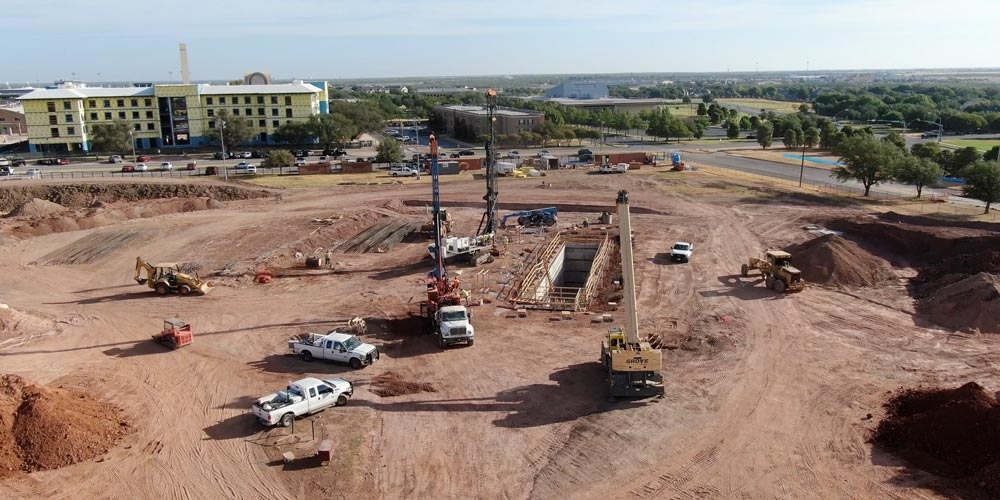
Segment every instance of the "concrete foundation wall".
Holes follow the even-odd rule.
[[[562,275],[564,270],[566,253],[566,248],[564,245],[549,264],[547,272],[548,280],[542,280],[535,293],[535,300],[545,300],[549,293],[550,286],[563,286],[561,283],[563,279]]]
[[[598,245],[576,244],[567,244],[564,251],[564,265],[560,280],[557,286],[566,287],[583,288],[586,284],[591,272],[594,259],[598,250]]]

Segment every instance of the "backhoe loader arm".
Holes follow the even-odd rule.
[[[137,283],[141,285],[145,284],[152,278],[155,273],[155,269],[149,264],[144,261],[141,256],[137,257],[134,278]],[[141,278],[141,272],[144,268],[146,271],[146,278]]]

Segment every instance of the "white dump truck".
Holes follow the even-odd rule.
[[[439,346],[443,348],[458,343],[465,343],[470,346],[474,344],[475,331],[471,321],[471,312],[461,305],[443,306],[434,314],[433,320],[434,332],[438,339]]]
[[[352,383],[340,378],[322,380],[309,377],[291,383],[283,390],[260,398],[252,404],[252,411],[254,415],[262,425],[269,426],[280,425],[285,428],[291,425],[295,417],[317,413],[329,407],[346,405],[353,393]]]
[[[361,342],[358,338],[350,334],[334,330],[326,334],[307,333],[288,341],[288,346],[292,353],[299,356],[306,362],[316,359],[330,360],[348,364],[354,369],[373,364],[379,357],[379,351],[375,346]]]

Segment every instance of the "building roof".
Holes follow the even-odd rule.
[[[457,112],[484,116],[488,113],[484,106],[472,105],[459,105],[445,105],[440,107]],[[542,115],[545,113],[533,111],[499,108],[496,112],[497,115],[508,116],[537,116]]]
[[[199,92],[203,95],[257,94],[285,94],[308,93],[317,93],[322,92],[322,89],[310,84],[302,82],[294,83],[258,85],[241,85],[223,86],[199,85]]]
[[[71,99],[77,98],[106,97],[121,97],[154,96],[154,89],[151,87],[119,87],[111,88],[97,87],[93,88],[89,87],[81,88],[51,89],[41,89],[35,90],[19,98],[21,100]]]

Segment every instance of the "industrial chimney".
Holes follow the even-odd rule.
[[[190,77],[187,54],[187,49],[185,43],[179,43],[179,49],[181,69],[181,79],[183,84],[190,84]]]

